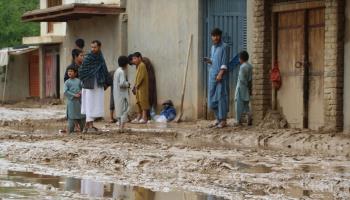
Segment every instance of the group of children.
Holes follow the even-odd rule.
[[[141,124],[147,123],[154,108],[157,104],[156,99],[156,84],[153,66],[148,63],[148,59],[142,57],[141,53],[137,52],[128,56],[120,56],[118,59],[118,67],[113,75],[113,80],[110,85],[107,79],[111,77],[108,73],[107,68],[101,50],[101,43],[93,40],[91,53],[87,54],[85,60],[82,50],[83,46],[76,43],[79,48],[72,51],[73,63],[67,69],[65,77],[64,93],[67,98],[67,107],[68,133],[74,132],[77,127],[81,131],[91,129],[96,129],[93,125],[93,120],[99,117],[103,116],[103,103],[101,105],[95,102],[103,102],[103,88],[105,89],[110,86],[112,89],[111,100],[113,100],[116,119],[117,123],[120,128],[124,128],[125,123],[129,121],[129,93],[131,86],[128,80],[128,65],[136,65],[136,73],[135,84],[131,91],[136,97],[136,103],[138,110],[138,116],[131,122]],[[222,32],[219,28],[212,31],[212,39],[213,43],[211,57],[204,60],[210,65],[209,72],[209,80],[208,105],[215,113],[217,120],[211,127],[223,128],[227,125],[226,121],[229,105],[227,91],[228,78],[227,73],[229,65],[227,51],[227,45],[221,40]],[[239,71],[235,95],[235,101],[236,119],[241,125],[243,113],[248,113],[248,124],[251,124],[251,115],[249,106],[252,82],[252,66],[248,63],[249,55],[246,51],[242,51],[239,55],[240,70]],[[172,102],[163,104],[164,108],[161,114],[164,117],[159,121],[170,121],[176,116],[176,112],[173,107]],[[86,87],[86,83],[92,83],[97,81],[102,94],[89,96],[85,94],[94,88]],[[92,115],[85,111],[86,109],[95,110],[99,110],[99,115]],[[79,81],[78,68],[81,76]],[[94,53],[94,48],[98,49]]]
[[[77,39],[75,48],[72,52],[73,63],[67,67],[64,79],[64,93],[66,97],[66,108],[68,123],[67,131],[71,133],[76,130],[86,132],[90,130],[97,130],[92,123],[96,118],[103,116],[103,92],[103,88],[111,87],[111,100],[112,102],[110,108],[115,111],[111,113],[111,118],[120,128],[124,128],[125,123],[129,121],[129,93],[131,86],[128,80],[128,65],[136,65],[136,73],[135,84],[131,91],[136,97],[136,103],[138,110],[138,116],[131,122],[140,124],[147,123],[150,118],[150,111],[154,109],[157,104],[156,85],[154,70],[152,65],[148,58],[143,58],[141,53],[137,52],[128,56],[119,56],[118,61],[119,67],[112,73],[106,72],[107,68],[101,50],[101,43],[96,40],[92,41],[91,46],[91,52],[84,54],[84,41],[81,39]],[[102,87],[89,87],[94,82],[101,83]],[[97,90],[101,90],[102,94],[97,94],[87,95],[88,92],[92,93]]]
[[[68,127],[67,129],[68,133],[71,133],[78,129],[84,130],[85,124],[85,116],[81,112],[81,106],[82,84],[78,77],[78,67],[72,65],[67,68],[67,74],[68,78],[65,82],[64,87],[64,93],[66,97],[66,107],[68,123]],[[115,110],[115,114],[117,121],[117,123],[122,129],[128,120],[129,104],[129,90],[131,85],[128,81],[127,73],[127,69],[129,64],[129,58],[125,56],[120,56],[118,59],[118,67],[113,76],[113,91]]]

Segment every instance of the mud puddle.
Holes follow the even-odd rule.
[[[225,198],[205,194],[178,190],[167,192],[159,192],[136,186],[120,185],[113,183],[107,183],[89,179],[81,179],[72,177],[47,175],[34,173],[35,172],[28,172],[8,170],[2,170],[0,173],[0,199],[39,199],[43,198],[48,199],[56,198],[73,199],[83,199],[87,198],[92,199],[105,199],[128,200],[173,200],[191,199],[202,200],[200,199],[220,200]]]

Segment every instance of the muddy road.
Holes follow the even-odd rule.
[[[147,125],[140,127],[130,126],[125,132],[121,132],[114,127],[103,122],[97,123],[102,132],[94,134],[69,136],[56,133],[58,129],[64,127],[64,120],[49,120],[8,122],[0,128],[0,167],[7,175],[13,173],[33,172],[50,176],[71,178],[79,182],[78,189],[68,192],[64,189],[70,182],[65,179],[60,181],[64,186],[52,184],[38,187],[37,182],[27,184],[40,194],[51,194],[53,200],[59,196],[63,199],[84,199],[88,197],[102,199],[122,199],[117,192],[113,193],[103,190],[100,196],[90,196],[84,193],[81,180],[93,180],[95,184],[102,184],[102,188],[116,187],[113,192],[128,186],[129,194],[124,199],[137,199],[137,187],[150,192],[154,195],[139,197],[139,199],[236,199],[350,199],[350,180],[349,139],[346,135],[327,133],[319,133],[302,130],[265,130],[257,128],[247,129],[228,128],[221,131],[211,130],[204,128],[207,122],[202,122],[177,125]],[[0,191],[5,191],[4,181],[0,177]],[[28,180],[24,174],[19,180]]]

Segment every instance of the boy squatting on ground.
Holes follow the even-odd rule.
[[[117,124],[120,126],[121,130],[124,126],[124,124],[128,121],[129,103],[129,93],[130,83],[128,82],[127,73],[127,69],[129,62],[129,61],[128,57],[124,56],[120,56],[118,59],[118,63],[119,67],[117,69],[114,74],[113,83],[113,91],[115,110],[116,117],[118,121]]]
[[[85,116],[81,114],[81,91],[82,89],[81,82],[77,77],[76,79],[77,73],[77,68],[76,68],[72,66],[67,69],[69,78],[65,83],[64,86],[64,93],[67,99],[67,105],[66,109],[68,122],[68,133],[70,133],[74,132],[75,124],[76,123],[80,126],[80,130],[84,130],[85,120]]]

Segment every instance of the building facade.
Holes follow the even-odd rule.
[[[250,12],[249,5],[246,0],[182,0],[178,1],[156,0],[146,1],[132,0],[124,1],[116,0],[104,1],[82,0],[51,1],[41,0],[41,9],[25,13],[22,18],[25,21],[32,21],[41,22],[41,36],[37,37],[24,38],[24,44],[39,44],[41,48],[41,97],[63,97],[62,90],[63,83],[62,79],[65,69],[71,62],[71,50],[75,47],[74,42],[79,37],[86,41],[86,51],[88,51],[90,40],[99,39],[102,43],[102,48],[109,70],[116,69],[118,56],[125,55],[138,51],[151,60],[155,68],[157,81],[158,103],[170,99],[179,107],[181,98],[183,77],[190,34],[193,34],[194,39],[191,49],[189,73],[185,97],[185,119],[210,118],[211,114],[206,107],[207,66],[202,61],[204,56],[209,56],[210,40],[210,30],[215,27],[221,27],[224,31],[224,41],[229,44],[232,57],[241,50],[249,48],[249,42],[246,37],[249,30],[247,12]],[[53,77],[59,80],[54,90],[47,86],[56,81],[46,71],[52,68],[57,75]],[[47,52],[56,52],[59,63],[48,60]],[[130,81],[134,82],[135,70],[132,66],[129,70]],[[234,83],[232,81],[231,103],[233,108]],[[109,92],[106,92],[106,106],[109,99]],[[53,64],[57,63],[55,67],[49,67]],[[235,111],[231,109],[231,117]],[[45,50],[48,48],[55,50],[49,51]],[[235,76],[236,71],[231,74]]]
[[[38,82],[38,47],[22,47],[14,47],[2,49],[0,51],[2,55],[0,56],[6,56],[7,63],[0,63],[0,86],[1,102],[4,103],[4,102],[8,103],[20,101],[24,100],[28,98],[35,98],[39,97]]]
[[[114,70],[117,66],[117,57],[138,51],[150,59],[154,65],[158,84],[157,89],[159,96],[158,103],[170,99],[179,107],[181,98],[183,77],[190,34],[194,38],[190,52],[189,71],[184,102],[185,118],[189,120],[202,118],[210,119],[212,115],[207,108],[207,66],[202,63],[203,57],[209,56],[210,40],[210,30],[216,26],[224,30],[223,40],[229,44],[231,57],[246,48],[251,56],[251,62],[254,66],[252,108],[255,124],[259,124],[270,110],[275,109],[285,118],[291,128],[303,128],[339,130],[350,130],[350,89],[350,83],[345,77],[350,74],[348,56],[349,15],[350,9],[345,0],[182,0],[175,1],[161,0],[142,1],[138,0],[113,0],[107,1],[79,0],[53,1],[41,0],[41,9],[24,14],[23,20],[41,22],[41,37],[24,38],[24,44],[40,44],[40,63],[41,97],[53,96],[62,97],[62,77],[66,68],[71,62],[71,51],[77,38],[84,38],[87,51],[91,40],[100,39],[109,70]],[[273,65],[278,65],[282,80],[281,88],[275,93],[270,80],[270,72]],[[230,117],[234,114],[234,94],[236,71],[230,72]],[[129,75],[131,83],[135,74],[135,69],[131,67]],[[106,103],[109,98],[106,91]]]

